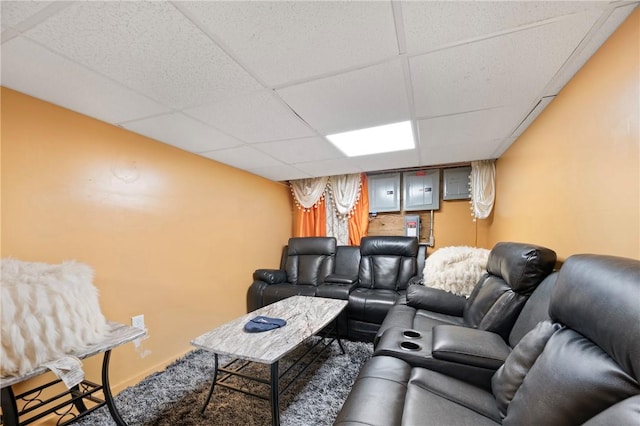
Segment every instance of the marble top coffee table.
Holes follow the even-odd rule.
[[[279,360],[310,337],[317,334],[334,321],[347,304],[347,300],[340,300],[316,297],[293,296],[257,310],[220,326],[192,340],[191,345],[214,353],[215,367],[213,380],[208,397],[201,411],[203,414],[211,398],[215,385],[222,386],[260,398],[271,400],[272,425],[279,425],[279,400],[281,384],[280,380],[291,368],[281,375],[279,373]],[[257,316],[265,316],[285,319],[288,323],[283,327],[259,333],[246,333],[243,328],[248,321]],[[224,382],[231,375],[235,375],[269,385],[270,389],[268,397]],[[240,372],[250,362],[256,362],[271,365],[270,380],[252,377]],[[319,340],[314,347],[322,344],[320,354],[336,339],[343,353],[345,353],[336,331],[327,343],[324,339]],[[218,367],[218,355],[230,355],[234,360],[222,367]],[[240,360],[248,361],[241,365],[231,368]],[[293,382],[293,379],[282,390],[284,393]],[[225,373],[223,378],[218,379],[219,372]],[[310,362],[303,370],[309,367]],[[300,359],[293,364],[299,363]]]

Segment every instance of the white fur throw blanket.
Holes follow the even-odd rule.
[[[71,261],[56,265],[21,261],[13,259],[3,259],[1,265],[1,336],[0,375],[4,377],[25,374],[44,363],[83,349],[103,339],[107,333],[107,325],[98,302],[98,293],[92,282],[93,278],[93,270],[87,265]]]
[[[490,251],[486,249],[463,246],[455,246],[451,247],[445,247],[437,250],[426,259],[423,274],[425,286],[437,288],[459,295],[468,297],[477,283],[479,279],[486,271],[487,262]]]

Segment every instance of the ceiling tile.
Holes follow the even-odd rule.
[[[2,85],[109,123],[115,123],[167,112],[167,108],[112,81],[49,51],[22,37],[17,37],[2,45]]]
[[[494,151],[502,144],[503,140],[494,140],[481,143],[473,143],[458,145],[445,145],[431,148],[421,149],[420,156],[421,166],[438,165],[479,160],[487,159],[491,159]]]
[[[237,146],[243,143],[236,139],[226,135],[192,118],[179,113],[170,113],[172,114],[162,115],[135,121],[122,124],[123,127],[132,131],[152,138],[177,147],[187,151],[196,153],[209,151]]]
[[[324,134],[329,134],[403,121],[410,119],[409,105],[407,99],[402,67],[399,59],[398,60],[278,90],[278,94],[310,125]]]
[[[609,2],[585,1],[517,1],[512,2],[476,1],[402,1],[404,30],[408,54],[423,53],[445,45],[500,32],[557,17],[576,13],[591,9],[602,7]]]
[[[251,147],[245,145],[239,147],[208,152],[201,153],[200,155],[244,170],[255,169],[274,166],[283,166],[283,164],[266,154]]]
[[[297,169],[307,173],[312,177],[327,176],[362,172],[363,170],[359,167],[350,159],[340,159],[317,161],[294,164]]]
[[[337,158],[341,158],[345,156],[330,143],[325,139],[321,137],[308,138],[287,140],[255,144],[251,146],[270,155],[285,163],[289,164]]]
[[[444,145],[458,145],[470,143],[480,143],[496,139],[507,138],[517,126],[526,116],[530,109],[530,104],[518,106],[514,106],[484,110],[420,120],[418,122],[418,132],[421,147],[438,147]]]
[[[593,36],[588,38],[578,51],[574,52],[572,56],[558,74],[554,77],[553,81],[546,90],[545,95],[556,95],[564,86],[587,61],[601,46],[615,30],[619,27],[638,5],[636,3],[615,8],[606,21],[599,27],[597,32]]]
[[[420,162],[420,158],[418,150],[414,149],[410,150],[381,154],[356,157],[352,158],[353,163],[359,166],[360,170],[371,171],[386,170],[390,169],[412,167],[418,166]]]
[[[261,85],[227,55],[221,49],[169,3],[165,2],[80,2],[72,5],[26,33],[29,37],[42,43],[72,59],[112,78],[159,101],[178,108],[219,100],[237,94],[260,89]]]
[[[239,139],[249,143],[253,143],[314,136],[314,132],[277,98],[271,92],[262,91],[239,97],[229,101],[202,106],[186,110],[184,112],[205,122]]]
[[[502,106],[520,102],[522,98],[532,99],[540,95],[547,83],[558,70],[585,35],[598,17],[592,13],[578,14],[562,21],[517,32],[416,57],[410,59],[412,83],[415,94],[416,115],[421,118]]]
[[[249,169],[250,172],[263,177],[276,181],[279,181],[308,178],[311,177],[310,175],[295,168],[295,167],[287,165],[281,165],[283,166],[263,167],[265,168]]]
[[[3,31],[9,28],[15,28],[32,16],[43,10],[54,2],[48,1],[0,1],[1,30]]]
[[[224,41],[231,51],[253,70],[268,84],[272,86],[378,61],[398,54],[394,20],[390,2],[326,2],[318,1],[244,2],[180,2],[178,7],[188,10],[203,27]]]

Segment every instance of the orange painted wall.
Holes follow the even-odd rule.
[[[129,344],[114,350],[111,363],[111,381],[117,391],[125,384],[135,382],[191,349],[190,339],[245,312],[245,297],[254,269],[261,267],[278,267],[282,247],[292,232],[292,207],[288,187],[186,152],[19,93],[2,88],[1,250],[4,257],[56,263],[70,258],[91,265],[95,271],[95,283],[99,290],[102,309],[108,319],[129,324],[132,315],[144,314],[151,338],[143,342],[142,350],[151,352],[143,358]],[[99,372],[96,357],[86,364],[88,375]]]
[[[439,248],[451,246],[460,246],[483,247],[485,242],[482,235],[482,231],[486,226],[486,220],[473,221],[471,214],[469,201],[465,200],[460,200],[456,201],[440,201],[440,210],[436,211],[434,215],[434,236],[435,244],[433,249],[429,248],[427,253],[431,253]]]
[[[600,253],[640,259],[640,9],[637,9],[582,68],[527,130],[497,161],[497,185],[496,202],[493,221],[488,231],[489,245],[504,239],[542,244],[556,250],[561,260],[574,253]]]

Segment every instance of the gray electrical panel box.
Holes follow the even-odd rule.
[[[440,176],[439,169],[426,170],[403,173],[403,184],[404,190],[403,205],[405,211],[434,210],[439,210],[440,186]]]
[[[405,235],[409,237],[416,237],[418,240],[420,237],[420,217],[417,215],[406,215],[404,219],[405,227]]]
[[[400,173],[387,173],[389,174],[368,175],[369,201],[369,209],[370,213],[400,211]]]
[[[469,182],[471,170],[471,167],[460,167],[456,168],[443,169],[443,200],[451,200],[470,199]]]

